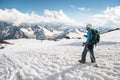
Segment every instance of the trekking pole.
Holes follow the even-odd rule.
[[[95,63],[94,67],[98,67],[96,60],[92,59],[96,62]],[[93,51],[96,53],[96,50]],[[93,58],[93,57],[92,56],[92,58]]]

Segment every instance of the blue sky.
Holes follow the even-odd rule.
[[[106,9],[108,7],[114,7],[120,5],[120,0],[0,0],[0,8],[2,9],[6,8],[11,9],[9,8],[14,8],[20,11],[24,12],[31,11],[35,11],[37,13],[41,14],[45,9],[52,10],[64,10],[62,11],[68,14],[71,14],[69,13],[74,14],[76,12],[74,8],[71,7],[73,6],[83,8],[90,9],[91,11],[87,13],[93,14],[91,13],[95,14],[93,13],[98,13],[102,12],[102,10]]]
[[[88,17],[88,21],[92,19],[89,18],[91,18],[90,16],[97,14],[102,14],[105,9],[106,11],[107,7],[113,7],[120,6],[120,0],[0,0],[0,9],[6,9],[4,8],[9,9],[14,8],[19,11],[25,13],[27,12],[28,13],[32,11],[33,11],[37,14],[42,15],[44,12],[44,10],[50,10],[57,11],[61,10],[69,17],[76,20],[82,20],[80,21],[84,20],[83,21],[87,20]]]

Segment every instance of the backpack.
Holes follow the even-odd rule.
[[[96,44],[99,43],[100,39],[100,37],[99,33],[96,29],[92,29],[92,39],[91,40],[92,44]]]

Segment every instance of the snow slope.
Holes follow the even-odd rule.
[[[105,41],[116,42],[120,42],[120,30],[117,30],[113,31],[106,33],[102,35],[101,36],[101,41]]]
[[[16,40],[9,40],[7,41],[15,44],[13,45],[5,45],[5,47],[4,49],[0,49],[0,80],[120,80],[120,42],[116,42],[113,40],[115,42],[108,41],[107,43],[106,39],[103,39],[101,43],[95,48],[95,55],[97,60],[98,68],[96,68],[90,63],[89,54],[89,52],[87,56],[87,64],[81,64],[77,61],[81,58],[81,55],[83,48],[82,44],[83,40],[77,39],[71,39],[69,40],[63,39],[59,41],[49,41],[45,40],[43,41],[32,39],[20,39]],[[110,33],[108,33],[100,36],[103,38],[108,35],[110,37],[112,33],[111,31]],[[120,36],[116,39],[120,40]],[[117,32],[119,33],[120,32],[116,31]]]
[[[76,29],[76,30],[72,32],[72,31],[67,34],[66,37],[67,35],[70,39],[74,39],[77,38],[75,39],[80,38],[84,38],[83,35],[87,34],[85,33],[84,33]]]

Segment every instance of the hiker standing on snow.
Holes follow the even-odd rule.
[[[87,37],[87,39],[85,43],[82,44],[85,45],[84,49],[82,53],[82,57],[81,60],[78,61],[81,63],[85,63],[86,61],[86,55],[89,50],[90,54],[90,58],[92,63],[95,63],[96,62],[94,54],[94,50],[92,49],[94,49],[94,45],[91,41],[93,36],[92,34],[92,30],[94,29],[90,28],[93,26],[91,24],[87,24],[86,26],[87,32],[88,30],[87,35],[83,35],[86,37]]]

